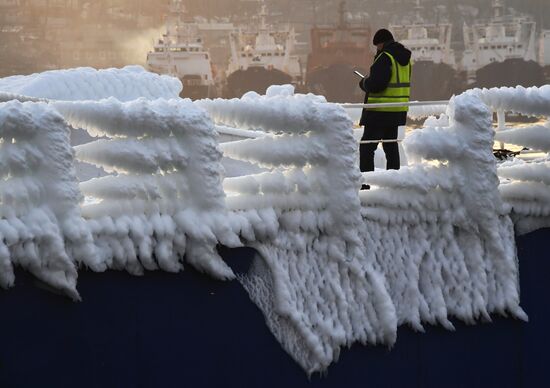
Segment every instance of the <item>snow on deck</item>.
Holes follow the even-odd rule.
[[[491,152],[495,136],[490,112],[503,109],[530,115],[550,115],[550,88],[472,90],[452,99],[444,115],[427,119],[423,128],[407,136],[403,144],[410,164],[398,171],[377,171],[361,175],[357,163],[358,149],[350,117],[342,107],[312,95],[294,95],[290,87],[274,87],[264,96],[249,94],[240,99],[191,101],[172,98],[107,98],[101,93],[82,101],[19,102],[0,103],[0,171],[4,179],[0,189],[0,284],[4,287],[14,286],[13,265],[20,265],[77,300],[77,266],[87,266],[98,272],[110,268],[141,274],[148,270],[181,271],[186,263],[216,278],[230,280],[236,276],[216,252],[216,245],[253,247],[260,253],[248,273],[237,277],[266,317],[266,323],[285,349],[308,373],[325,370],[338,357],[340,348],[354,343],[391,345],[396,339],[397,325],[408,324],[420,331],[426,322],[452,329],[451,317],[471,323],[497,313],[527,319],[520,306],[514,227],[523,232],[550,225],[549,160],[509,161],[498,166]],[[514,144],[538,144],[546,152],[546,125],[513,134]],[[111,175],[78,183],[73,165],[76,160],[100,166]],[[71,125],[102,138],[71,149],[69,135]],[[216,130],[227,130],[228,136],[222,144]],[[128,97],[122,82],[115,95]],[[359,192],[362,181],[371,184],[371,190]],[[233,164],[231,174],[223,172],[228,160]],[[5,91],[23,94],[22,86]],[[434,113],[427,108],[416,115]]]

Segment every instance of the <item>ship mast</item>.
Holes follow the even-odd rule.
[[[168,38],[174,37],[175,41],[171,43],[178,44],[185,43],[189,44],[189,33],[185,29],[185,20],[186,10],[182,0],[172,0],[170,6],[169,10],[168,29]],[[185,42],[182,41],[185,39]]]
[[[346,7],[346,3],[345,1],[341,1],[339,4],[339,29],[344,29],[347,27],[346,14],[345,16]]]
[[[422,12],[424,8],[421,4],[421,2],[420,0],[416,0],[416,3],[414,8],[415,12],[415,24],[423,24],[424,21],[422,16]]]
[[[493,16],[495,20],[497,20],[501,19],[504,15],[504,7],[503,0],[492,0]]]
[[[317,25],[317,0],[311,0],[312,2],[313,20],[313,27],[316,27]]]
[[[259,16],[260,16],[260,25],[259,30],[262,32],[266,32],[268,28],[267,25],[266,16],[267,18],[267,10],[266,5],[264,0],[262,0],[261,3],[261,8]]]

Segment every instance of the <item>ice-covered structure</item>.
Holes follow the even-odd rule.
[[[496,111],[507,111],[526,116],[544,117],[545,121],[519,128],[504,128],[496,134],[496,141],[528,148],[542,153],[536,158],[527,162],[522,160],[512,160],[501,164],[498,169],[498,174],[501,179],[500,192],[503,199],[510,207],[510,211],[518,234],[527,233],[543,227],[550,227],[550,159],[547,155],[550,151],[550,84],[539,88],[507,88],[474,90],[467,93],[479,95],[482,100]]]
[[[23,103],[12,101],[0,104],[0,172],[2,179],[0,186],[0,286],[7,287],[14,285],[13,265],[21,266],[51,285],[62,290],[75,300],[79,298],[76,289],[76,265],[81,262],[98,272],[106,268],[98,259],[90,230],[82,219],[79,204],[81,196],[72,163],[72,152],[69,141],[69,126],[60,114],[46,103]]]
[[[121,101],[129,101],[140,98],[154,99],[159,98],[177,98],[183,87],[179,79],[164,75],[159,75],[148,72],[140,66],[127,66],[121,69],[114,68],[97,70],[92,68],[81,68],[62,70],[55,70],[23,76],[13,76],[0,79],[0,100],[2,100],[2,93],[38,98],[73,101],[78,100],[96,100],[113,97]]]
[[[352,134],[352,123],[343,109],[312,96],[276,94],[271,89],[266,97],[250,96],[242,99],[206,101],[200,103],[215,121],[236,127],[262,130],[273,135],[223,144],[224,155],[253,163],[270,170],[261,174],[226,179],[224,183],[228,206],[245,245],[254,246],[262,257],[253,264],[252,270],[240,279],[254,301],[264,312],[269,327],[285,348],[304,369],[311,372],[325,369],[338,356],[340,348],[355,342],[370,343],[394,343],[396,332],[395,310],[383,283],[383,277],[365,257],[366,248],[360,237],[362,226],[358,196],[359,173],[356,163],[357,144]]]
[[[128,102],[109,99],[96,102],[57,102],[53,104],[73,126],[86,129],[91,133],[107,137],[75,148],[77,158],[101,166],[117,175],[98,178],[82,183],[80,187],[85,196],[95,197],[97,203],[84,206],[82,212],[94,237],[99,256],[110,268],[123,269],[135,274],[142,274],[144,269],[151,270],[160,269],[173,272],[181,271],[183,256],[198,269],[221,279],[230,279],[235,276],[215,251],[217,243],[232,247],[241,245],[239,239],[229,226],[221,183],[221,154],[217,147],[214,126],[205,113],[188,100],[150,100],[140,99]]]
[[[424,322],[452,327],[449,317],[454,316],[470,323],[478,318],[488,319],[492,312],[510,313],[521,318],[526,318],[519,305],[518,272],[515,249],[513,224],[498,191],[499,184],[492,149],[494,133],[489,109],[474,95],[462,95],[452,99],[447,112],[449,120],[429,120],[426,127],[411,134],[404,143],[409,157],[418,163],[395,171],[364,173],[364,181],[374,188],[361,194],[363,216],[366,227],[365,244],[375,257],[377,267],[384,275],[401,324],[407,323],[420,330]]]
[[[84,101],[12,102],[0,104],[2,195],[1,211],[0,282],[3,287],[14,285],[13,265],[23,266],[45,281],[76,299],[76,267],[84,265],[98,271],[110,268],[141,274],[146,270],[180,271],[185,262],[218,279],[234,279],[235,274],[216,252],[216,245],[254,247],[258,253],[250,271],[237,277],[266,317],[266,322],[283,347],[309,373],[326,369],[338,356],[341,348],[357,342],[391,344],[396,340],[397,326],[406,323],[421,331],[423,324],[441,324],[450,329],[453,316],[470,323],[499,312],[527,319],[519,304],[518,272],[513,227],[525,230],[549,216],[547,161],[530,165],[515,161],[498,167],[491,153],[495,134],[490,110],[506,110],[548,115],[547,88],[470,91],[452,100],[444,116],[427,120],[423,129],[413,132],[404,143],[410,166],[397,171],[360,174],[352,121],[343,108],[314,95],[295,95],[290,87],[271,88],[265,97],[254,94],[231,100],[132,99],[115,98]],[[74,158],[104,167],[113,174],[78,184],[73,168]],[[103,138],[71,149],[68,140],[69,125],[84,129]],[[240,163],[224,180],[223,159]],[[371,185],[371,190],[358,193],[363,180]],[[535,184],[539,191],[521,191],[520,187]],[[217,129],[230,136],[221,144]],[[516,99],[516,92],[533,102]]]

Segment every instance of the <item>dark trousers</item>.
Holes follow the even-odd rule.
[[[377,149],[379,142],[372,142],[374,143],[360,144],[360,169],[362,172],[369,171],[374,171],[374,160],[375,150]],[[393,140],[397,139],[398,133],[398,126],[381,129],[383,128],[369,128],[365,127],[362,140]],[[400,167],[400,160],[398,142],[383,142],[383,149],[386,155],[387,169],[391,169],[398,170]]]

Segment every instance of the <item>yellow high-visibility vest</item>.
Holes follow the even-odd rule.
[[[410,98],[410,86],[412,66],[411,62],[404,66],[400,65],[390,53],[384,51],[377,56],[375,62],[384,54],[390,58],[392,67],[391,70],[391,77],[388,85],[386,89],[377,93],[369,92],[368,103],[386,103],[409,102]],[[407,105],[403,107],[369,108],[366,109],[370,111],[395,112],[407,112],[409,109]]]

